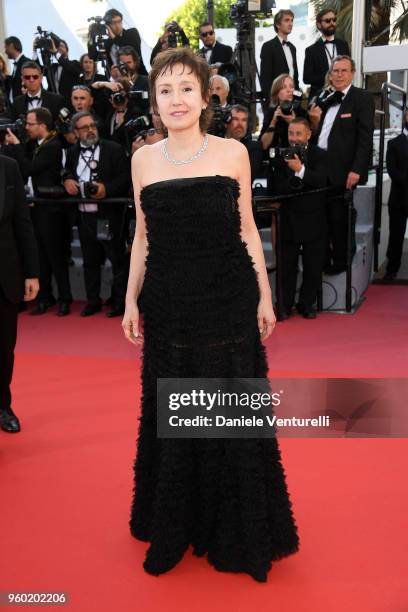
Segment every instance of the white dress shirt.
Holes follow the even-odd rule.
[[[289,74],[293,79],[294,77],[294,68],[293,57],[290,49],[288,44],[282,44],[283,42],[288,43],[278,35],[278,39],[279,39],[282,45],[283,51],[285,55],[287,62],[289,70]]]
[[[328,139],[335,119],[337,115],[340,108],[340,104],[335,104],[328,109],[324,119],[323,125],[319,137],[318,142],[318,146],[323,149],[327,150],[328,146]],[[351,83],[348,87],[343,90],[344,97],[346,96],[351,86]]]
[[[80,145],[80,154],[78,160],[77,170],[78,184],[79,182],[81,196],[85,198],[83,183],[87,182],[91,180],[91,171],[86,161],[89,163],[92,160],[99,162],[100,152],[100,147],[98,143],[93,152],[88,150],[84,151],[85,145]],[[81,203],[79,206],[79,210],[83,212],[92,212],[94,213],[98,211],[98,203]]]
[[[332,36],[326,37],[322,37],[323,42],[325,43],[325,41],[330,41],[324,45],[327,59],[328,63],[328,67],[330,67],[332,61],[337,54],[337,49],[334,43],[334,35]]]
[[[41,95],[42,92],[41,87],[40,89],[34,96],[31,94],[27,92],[27,100],[28,98],[27,110],[31,110],[42,106]],[[32,97],[39,97],[40,99],[33,100]]]

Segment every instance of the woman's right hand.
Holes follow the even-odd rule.
[[[143,336],[139,330],[139,310],[137,306],[136,302],[128,304],[127,302],[124,315],[122,322],[122,326],[124,333],[125,337],[132,343],[136,345],[141,345],[143,342]]]

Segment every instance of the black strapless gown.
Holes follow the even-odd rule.
[[[135,484],[129,525],[133,536],[150,544],[143,567],[149,574],[158,575],[176,566],[191,543],[195,556],[207,555],[208,562],[220,571],[249,573],[256,581],[265,582],[273,561],[298,551],[299,541],[285,480],[277,439],[157,439],[156,424],[156,378],[241,377],[250,378],[267,377],[268,370],[264,345],[260,339],[257,321],[259,292],[255,269],[240,234],[240,216],[237,204],[239,185],[235,179],[219,175],[160,181],[147,186],[141,191],[141,205],[145,215],[149,248],[143,290],[144,318],[144,337],[142,376],[142,404],[134,472]]]

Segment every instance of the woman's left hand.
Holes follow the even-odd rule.
[[[260,302],[259,300],[257,315],[259,332],[261,337],[262,341],[266,340],[271,334],[274,329],[276,323],[276,319],[273,308],[271,296],[267,297],[261,297]]]

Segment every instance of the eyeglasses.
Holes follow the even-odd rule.
[[[206,37],[214,34],[214,30],[210,30],[212,31],[201,32],[201,37]]]
[[[79,131],[83,131],[86,130],[95,129],[97,128],[97,124],[93,122],[93,123],[88,124],[81,127],[76,126],[78,127],[75,128]]]
[[[330,18],[326,19],[322,19],[322,22],[329,24],[330,23],[335,23],[337,22],[337,18]]]
[[[23,79],[26,80],[37,80],[41,77],[37,74],[33,75],[23,75]]]

